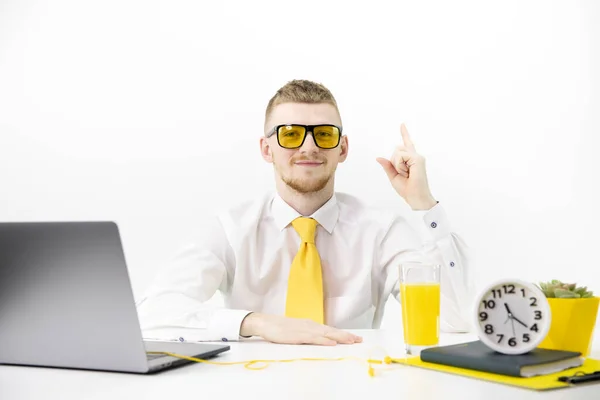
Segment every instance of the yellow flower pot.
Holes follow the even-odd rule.
[[[538,347],[542,348],[580,352],[584,356],[588,356],[591,350],[594,329],[598,312],[600,301],[600,297],[593,297],[591,298],[547,298],[551,311],[551,325],[548,334]]]

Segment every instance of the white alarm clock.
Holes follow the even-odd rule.
[[[495,351],[506,354],[522,354],[531,351],[541,343],[547,334],[550,327],[551,315],[549,304],[543,292],[534,284],[515,279],[504,279],[495,282],[483,290],[476,299],[475,308],[475,325],[478,336],[482,342]]]

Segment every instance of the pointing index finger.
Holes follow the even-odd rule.
[[[402,123],[401,126],[401,133],[404,145],[409,149],[412,151],[415,151],[415,148],[411,138],[406,127],[404,123]]]

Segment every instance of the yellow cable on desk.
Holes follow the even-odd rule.
[[[301,361],[342,361],[347,360],[364,361],[368,363],[368,373],[372,378],[375,374],[375,371],[372,366],[372,364],[390,364],[394,362],[398,363],[402,363],[401,359],[392,358],[387,355],[383,360],[371,359],[362,359],[358,357],[321,358],[306,358],[284,359],[262,360],[232,361],[233,362],[213,361],[196,358],[169,352],[147,352],[150,354],[162,354],[195,362],[208,364],[225,366],[242,365],[247,369],[254,370],[261,370],[267,368],[270,363],[287,363]],[[263,365],[256,366],[256,364],[261,364],[265,364]]]
[[[298,361],[332,361],[355,360],[368,362],[368,376],[375,377],[375,370],[372,364],[402,364],[408,366],[415,366],[445,372],[453,373],[457,375],[498,383],[536,390],[544,390],[572,386],[573,384],[560,381],[559,377],[566,376],[575,376],[581,374],[593,374],[600,369],[600,360],[587,358],[582,366],[568,372],[561,371],[550,374],[524,378],[491,373],[476,370],[472,370],[438,364],[432,364],[428,366],[415,356],[409,356],[402,358],[394,358],[387,356],[382,359],[367,359],[356,357],[322,358],[306,358],[238,361],[229,362],[213,361],[196,358],[168,352],[151,352],[151,354],[162,354],[201,363],[226,366],[241,365],[250,370],[261,370],[267,368],[270,363],[286,363]],[[388,367],[382,370],[389,370]],[[261,363],[265,365],[256,365]]]

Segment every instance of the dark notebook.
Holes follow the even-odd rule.
[[[454,345],[428,348],[422,351],[420,357],[422,361],[427,362],[447,365],[462,368],[518,377],[528,377],[538,375],[544,375],[560,371],[565,369],[582,365],[583,361],[581,353],[537,348],[528,353],[519,355],[508,355],[496,352],[480,341],[475,341]]]

